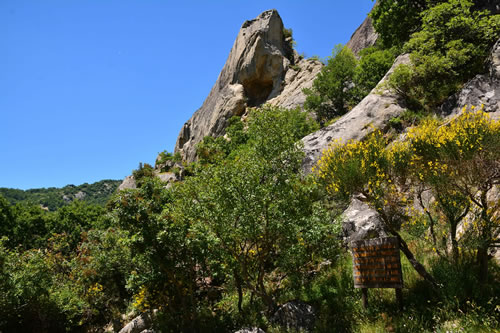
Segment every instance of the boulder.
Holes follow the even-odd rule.
[[[374,238],[388,237],[388,234],[383,224],[380,219],[379,214],[372,208],[357,198],[353,198],[349,207],[343,212],[343,234],[345,243],[347,244],[352,241],[364,240]]]
[[[409,55],[401,55],[395,61],[392,67],[373,90],[360,103],[334,123],[315,132],[310,134],[302,139],[304,146],[305,157],[302,165],[304,173],[310,173],[312,168],[317,162],[323,151],[333,140],[337,139],[343,142],[351,140],[361,140],[375,129],[382,129],[386,127],[391,119],[400,115],[405,109],[404,102],[391,92],[383,88],[383,84],[392,73],[395,67],[403,63],[409,63]]]
[[[152,324],[152,315],[148,313],[143,313],[135,318],[121,329],[118,333],[140,333],[146,331],[152,332],[150,331]]]
[[[479,107],[484,104],[484,111],[489,113],[493,119],[500,119],[500,41],[499,39],[492,49],[492,51],[487,63],[488,69],[488,73],[477,75],[466,83],[461,90],[446,100],[440,109],[443,116],[449,117],[453,117],[461,113],[463,108],[472,106]]]
[[[80,191],[76,193],[75,196],[76,199],[81,200],[85,198],[87,194],[85,192],[81,191]]]
[[[314,308],[310,305],[301,301],[294,300],[281,305],[271,318],[271,322],[280,325],[288,330],[303,331],[312,331],[315,322],[316,316]]]

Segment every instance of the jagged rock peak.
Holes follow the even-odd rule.
[[[285,39],[283,31],[283,23],[277,11],[273,9],[263,12],[256,18],[243,23],[225,64],[213,88],[203,104],[184,125],[177,140],[175,150],[181,152],[185,161],[195,161],[195,145],[208,135],[215,136],[223,135],[229,118],[235,115],[240,116],[245,112],[247,106],[257,106],[278,95],[281,91],[286,72],[289,66],[294,60],[294,54],[289,41]]]

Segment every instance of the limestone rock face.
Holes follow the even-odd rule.
[[[323,128],[303,138],[304,150],[306,155],[302,165],[304,173],[309,173],[320,157],[324,149],[328,147],[329,143],[333,140],[338,139],[344,142],[351,140],[360,140],[377,128],[385,128],[388,124],[389,120],[400,115],[405,109],[404,103],[393,94],[386,90],[381,91],[381,85],[392,73],[395,67],[403,63],[409,63],[409,55],[402,55],[397,58],[389,71],[374,89],[354,108],[331,125]]]
[[[374,46],[378,38],[378,35],[375,30],[373,26],[371,17],[367,16],[367,18],[363,22],[356,30],[351,37],[346,46],[350,48],[356,56],[359,56],[359,52],[364,49],[368,47]]]
[[[452,117],[458,115],[465,106],[472,106],[479,107],[484,104],[484,111],[490,113],[492,118],[500,119],[500,39],[494,46],[491,54],[488,60],[488,73],[474,76],[474,78],[467,82],[459,92],[449,98],[441,107],[441,111],[444,116]]]
[[[303,107],[306,97],[302,90],[306,88],[311,88],[314,80],[323,67],[323,65],[320,61],[312,59],[301,59],[295,54],[295,66],[288,68],[283,83],[283,90],[277,97],[273,98],[268,101],[269,104],[286,108],[291,109],[298,107]]]
[[[282,21],[276,9],[262,12],[256,19],[245,22],[241,28],[227,60],[213,88],[203,104],[185,124],[182,129],[177,140],[175,150],[181,152],[185,160],[192,162],[195,158],[195,145],[208,135],[217,136],[223,135],[227,121],[231,116],[243,114],[247,106],[257,106],[280,93],[282,89],[282,84],[293,53],[284,38]]]

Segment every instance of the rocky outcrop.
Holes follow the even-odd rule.
[[[372,24],[372,19],[368,16],[363,22],[356,30],[351,37],[346,46],[350,48],[356,56],[359,56],[360,51],[368,47],[374,46],[378,38],[378,35],[375,30]]]
[[[276,10],[270,10],[262,13],[256,19],[245,22],[242,26],[225,64],[218,78],[209,95],[203,104],[184,125],[179,134],[175,148],[175,152],[180,152],[185,161],[191,162],[196,159],[195,145],[208,135],[216,137],[224,135],[228,119],[234,116],[240,116],[246,113],[248,107],[254,107],[267,103],[276,106],[288,108],[303,107],[306,97],[303,92],[303,88],[310,88],[315,78],[323,66],[322,62],[311,59],[303,59],[291,47],[291,39],[284,37],[282,20]]]
[[[280,93],[282,89],[282,83],[292,56],[292,51],[284,37],[282,20],[276,10],[270,10],[262,13],[256,19],[245,22],[241,28],[224,67],[205,102],[184,125],[177,140],[175,151],[181,152],[185,160],[192,162],[195,158],[195,145],[208,135],[217,136],[223,135],[227,120],[234,115],[242,115],[247,106],[257,106]]]
[[[302,141],[304,145],[305,158],[303,162],[303,172],[309,173],[320,157],[323,151],[332,141],[337,139],[343,142],[351,140],[360,140],[377,128],[385,128],[388,124],[389,120],[400,115],[405,109],[403,102],[395,95],[387,90],[384,90],[382,85],[392,73],[395,67],[400,64],[409,62],[409,55],[402,55],[397,58],[389,71],[374,89],[353,109],[331,125],[323,128],[303,138]]]
[[[452,117],[458,115],[462,110],[464,106],[473,106],[477,107],[484,106],[484,111],[489,113],[493,119],[500,119],[500,39],[494,46],[488,61],[488,73],[477,75],[465,84],[463,88],[459,92],[452,96],[442,105],[441,110],[443,116]]]
[[[124,190],[127,189],[133,189],[137,188],[137,185],[135,179],[133,175],[132,175],[125,177],[125,178],[119,186],[117,190],[118,191]]]

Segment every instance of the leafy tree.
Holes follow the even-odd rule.
[[[15,222],[12,210],[9,203],[4,197],[0,195],[0,237],[5,236],[9,236],[15,225]]]
[[[354,55],[350,49],[339,44],[335,46],[329,59],[327,65],[323,68],[314,81],[311,89],[304,90],[307,96],[305,104],[305,108],[315,112],[319,121],[323,124],[324,122],[337,116],[346,113],[353,105],[353,93],[352,85],[357,61]]]
[[[143,183],[147,181],[147,179],[154,177],[154,169],[150,164],[141,162],[139,165],[138,169],[134,170],[133,171],[132,173],[134,178],[137,185],[137,187],[141,187]]]
[[[174,331],[180,331],[193,328],[198,322],[198,292],[197,277],[203,273],[203,268],[200,264],[199,257],[196,251],[196,239],[191,239],[189,235],[189,225],[175,221],[171,218],[170,207],[173,200],[173,191],[164,188],[164,184],[158,178],[144,178],[142,186],[137,189],[121,191],[114,196],[108,205],[111,210],[111,217],[114,224],[129,233],[131,250],[134,262],[137,266],[136,271],[128,281],[130,289],[134,291],[135,307],[141,311],[161,308],[162,315],[169,317],[170,328]]]
[[[356,100],[359,101],[363,99],[380,81],[391,67],[397,54],[396,48],[388,49],[379,49],[375,47],[371,47],[365,49],[360,52],[360,60],[355,70],[353,80],[355,84]]]
[[[457,263],[459,255],[458,228],[462,223],[461,243],[465,247],[476,251],[480,281],[484,282],[488,272],[488,258],[487,251],[498,236],[499,229],[498,211],[500,207],[498,200],[493,200],[490,194],[499,181],[500,128],[498,121],[492,121],[483,113],[466,113],[446,124],[433,120],[425,121],[410,131],[406,140],[391,143],[388,147],[387,139],[377,130],[363,142],[334,143],[324,153],[317,166],[318,177],[332,196],[339,200],[349,200],[352,196],[361,194],[361,199],[366,201],[376,209],[388,230],[400,239],[401,249],[422,276],[433,281],[422,266],[414,259],[406,244],[399,234],[399,230],[404,222],[416,223],[418,215],[413,212],[413,198],[417,197],[424,208],[430,223],[429,230],[436,246],[434,231],[437,225],[447,230],[442,246],[447,247],[447,239],[451,241],[452,256]],[[421,198],[421,189],[430,190],[436,203],[432,208],[425,204]],[[433,215],[432,210],[437,211],[440,215]]]
[[[248,122],[248,141],[235,152],[234,158],[227,159],[203,169],[196,177],[189,178],[179,189],[182,199],[175,202],[174,219],[193,225],[193,231],[213,244],[208,254],[212,269],[231,279],[239,297],[238,307],[241,312],[244,292],[248,291],[262,300],[270,312],[274,309],[281,281],[304,273],[313,261],[313,254],[334,249],[337,244],[332,240],[327,241],[333,232],[328,216],[315,201],[317,197],[312,186],[302,179],[299,172],[303,154],[297,141],[312,129],[313,123],[297,110],[285,110],[266,106],[262,109],[253,111]]]
[[[430,0],[378,0],[370,14],[373,21],[373,25],[379,36],[381,44],[386,48],[390,48],[394,46],[401,48],[411,35],[420,29],[421,23],[420,13],[424,10],[428,8]],[[439,0],[434,2],[440,2]]]
[[[68,236],[66,240],[68,243],[68,251],[74,251],[81,240],[82,234],[99,225],[106,210],[102,206],[96,205],[90,205],[83,201],[78,200],[71,203],[70,205],[59,208],[56,212],[52,213],[48,219],[47,226],[50,235],[55,234],[60,234],[64,233]]]
[[[348,111],[366,96],[378,83],[390,68],[396,55],[396,48],[384,50],[373,47],[367,48],[360,53],[361,59],[358,61],[354,56],[351,50],[347,48],[339,45],[334,48],[332,56],[326,65],[315,80],[311,89],[304,89],[304,92],[307,96],[305,104],[306,109],[315,112],[319,121],[323,124],[336,116],[342,115]]]
[[[425,184],[431,191],[436,201],[436,207],[449,229],[448,236],[451,242],[453,256],[456,262],[459,256],[458,233],[457,227],[462,223],[461,240],[464,247],[476,249],[479,268],[479,280],[484,283],[488,273],[488,248],[495,243],[500,231],[500,221],[497,216],[500,209],[500,203],[491,195],[496,185],[500,184],[500,123],[489,119],[485,112],[467,112],[464,107],[463,114],[444,125],[436,121],[428,121],[408,133],[411,144],[410,148],[414,153],[411,164],[415,178]]]
[[[39,205],[19,203],[12,207],[14,222],[13,227],[5,234],[9,239],[9,243],[11,247],[20,246],[25,249],[38,248],[44,247],[50,234],[48,226],[48,221],[50,217],[49,213],[42,209]]]

